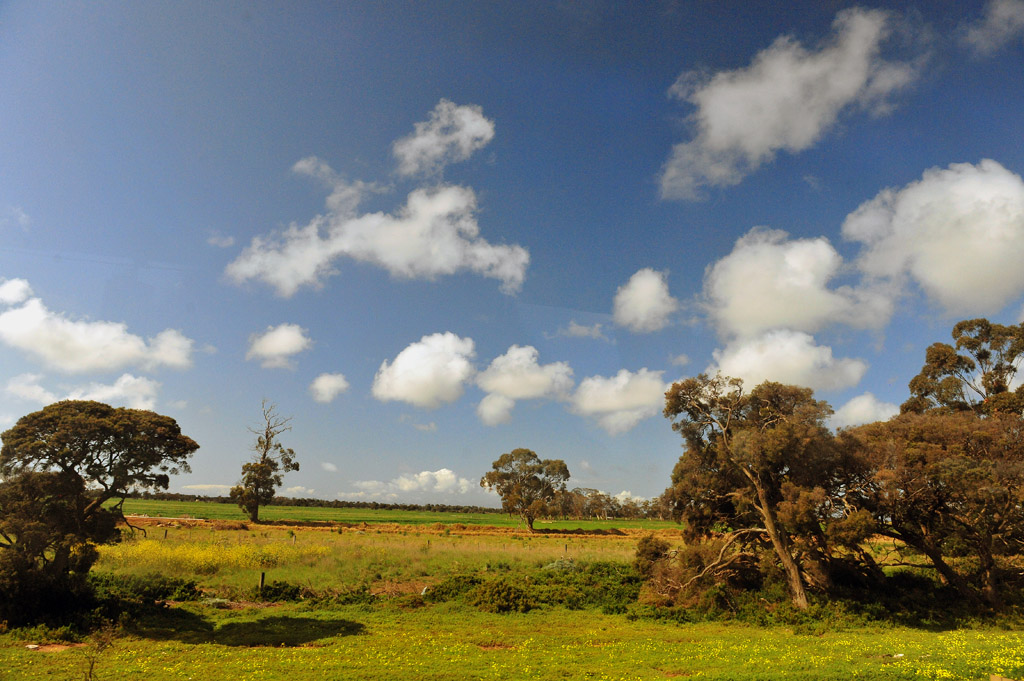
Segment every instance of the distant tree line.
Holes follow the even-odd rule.
[[[348,509],[391,510],[461,513],[465,514],[502,513],[500,508],[469,505],[454,505],[431,503],[423,504],[401,503],[387,503],[376,501],[359,501],[315,498],[274,496],[268,505],[273,506],[285,506]],[[138,491],[129,493],[128,498],[147,499],[166,501],[201,501],[213,503],[236,504],[236,500],[229,496],[214,496],[167,492]]]
[[[814,398],[811,389],[766,382],[747,392],[740,380],[704,374],[673,384],[666,395],[665,415],[683,438],[685,450],[674,470],[663,500],[670,503],[673,516],[683,524],[687,546],[674,550],[652,537],[639,547],[638,559],[656,592],[675,603],[700,598],[712,588],[755,589],[772,578],[784,582],[794,606],[807,609],[812,594],[836,594],[850,589],[879,593],[890,587],[893,567],[928,571],[962,600],[998,608],[1009,602],[1024,602],[1024,577],[1020,570],[1024,545],[1024,386],[1015,387],[1015,374],[1024,355],[1024,325],[1004,326],[977,319],[960,322],[953,329],[954,344],[937,343],[928,348],[921,372],[910,381],[910,396],[893,419],[834,432],[827,426],[832,407]]]

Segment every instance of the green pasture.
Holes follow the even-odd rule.
[[[82,679],[91,654],[95,655],[94,678],[163,680],[410,679],[438,680],[493,679],[642,679],[695,678],[740,681],[774,679],[842,680],[857,679],[988,679],[991,673],[1016,678],[1024,677],[1024,637],[1019,633],[986,629],[937,632],[912,629],[858,629],[806,637],[782,628],[762,629],[735,625],[709,624],[673,625],[556,608],[511,615],[488,614],[452,604],[430,605],[417,608],[348,606],[322,610],[291,604],[266,608],[234,611],[184,604],[99,653],[90,645],[57,652],[30,651],[9,635],[0,635],[1,673],[6,680]]]
[[[357,524],[392,523],[406,525],[428,525],[436,523],[453,524],[458,523],[477,526],[522,527],[520,519],[501,513],[468,513],[413,511],[385,509],[333,508],[270,505],[260,509],[260,518],[267,521],[330,522]],[[124,512],[129,515],[142,515],[179,518],[185,517],[208,519],[245,521],[247,517],[237,505],[205,501],[163,501],[147,499],[127,499],[124,504]],[[535,524],[536,529],[578,529],[589,530],[638,528],[643,529],[673,528],[678,526],[669,521],[612,519],[608,520],[586,520],[552,521],[538,520]]]
[[[630,563],[637,539],[615,534],[558,535],[480,532],[460,514],[419,514],[398,512],[270,507],[290,519],[354,522],[351,517],[368,517],[367,527],[294,527],[237,523],[234,529],[156,527],[116,545],[102,546],[94,573],[143,577],[155,575],[196,580],[206,598],[149,610],[127,622],[104,650],[96,633],[67,648],[27,649],[27,645],[59,642],[59,631],[0,629],[0,680],[85,680],[91,663],[94,679],[118,679],[230,681],[312,679],[462,680],[467,679],[675,679],[763,680],[932,679],[987,680],[991,674],[1024,680],[1024,632],[986,627],[941,630],[838,622],[818,628],[757,627],[735,623],[682,623],[545,604],[524,613],[492,614],[457,599],[433,604],[419,593],[453,574],[503,578],[513,582],[536,579],[554,564]],[[367,587],[376,597],[358,602],[327,599],[274,604],[252,602],[261,572],[268,582],[284,581],[320,594],[343,594]],[[238,512],[229,505],[135,501],[129,511],[174,517],[201,516],[204,508]],[[375,523],[404,522],[404,528],[374,528]]]

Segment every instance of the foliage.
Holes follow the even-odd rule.
[[[952,411],[970,411],[980,415],[1000,413],[1021,415],[1024,410],[1024,385],[1014,392],[1010,391],[1012,381],[1024,356],[1024,323],[1014,326],[995,325],[984,318],[960,321],[953,327],[952,336],[956,346],[938,342],[931,345],[926,352],[926,361],[919,374],[912,379],[909,385],[911,396],[900,408],[903,413],[920,413],[932,409],[941,408]]]
[[[570,475],[565,462],[561,460],[542,460],[531,450],[519,448],[503,454],[492,465],[493,470],[487,472],[480,481],[481,486],[496,491],[502,499],[502,507],[507,513],[519,515],[532,531],[536,517],[546,512],[548,503],[554,500],[557,493],[564,492],[566,483]]]
[[[181,434],[179,426],[172,418],[144,410],[111,407],[100,402],[67,400],[49,405],[42,410],[20,418],[14,427],[0,435],[3,445],[0,451],[0,475],[7,477],[24,470],[51,471],[81,482],[83,487],[95,491],[78,511],[80,520],[87,522],[110,499],[124,500],[132,489],[167,489],[170,475],[189,472],[188,459],[199,446],[192,439]]]
[[[852,451],[840,444],[826,427],[825,420],[833,412],[827,403],[814,400],[811,389],[766,382],[745,393],[740,380],[702,375],[673,384],[666,394],[665,417],[672,419],[672,427],[683,436],[685,451],[672,472],[672,487],[664,494],[672,501],[675,518],[684,522],[690,539],[708,538],[717,528],[728,527],[734,534],[718,559],[729,565],[747,554],[746,544],[768,541],[786,575],[794,604],[801,608],[808,607],[807,584],[826,590],[831,587],[831,573],[835,556],[835,536],[852,548],[871,532],[869,527],[850,519],[850,508],[843,500],[863,485],[865,472]],[[836,534],[829,529],[842,524],[844,531]],[[861,537],[852,531],[861,528]]]
[[[1024,424],[1018,416],[995,414],[981,419],[972,411],[954,412],[935,410],[921,414],[907,413],[885,423],[867,424],[847,434],[857,440],[874,473],[875,492],[863,501],[876,517],[879,532],[898,540],[927,558],[943,580],[958,590],[962,597],[973,598],[976,593],[969,582],[976,581],[981,585],[981,593],[990,604],[997,606],[1005,599],[1000,592],[1005,571],[999,567],[1000,556],[1017,553],[1024,544]],[[966,553],[975,559],[974,574],[964,575],[949,559],[957,553]]]
[[[255,454],[252,461],[242,464],[242,481],[230,490],[230,496],[246,513],[252,522],[259,522],[259,508],[270,503],[283,481],[283,474],[292,471],[299,471],[299,466],[292,449],[284,447],[279,438],[281,434],[292,428],[288,425],[292,418],[281,417],[276,411],[276,406],[264,400],[261,406],[263,423],[260,429],[249,428],[256,438],[252,448]]]
[[[468,595],[468,603],[483,611],[495,613],[526,612],[535,606],[531,600],[528,590],[507,579],[497,579],[485,582],[474,589]]]
[[[123,501],[131,488],[167,488],[169,474],[188,470],[187,459],[199,446],[181,432],[173,419],[144,410],[116,409],[95,401],[62,401],[23,417],[3,435],[3,446],[0,450],[0,471],[5,479],[0,485],[0,620],[63,617],[90,600],[85,577],[97,558],[96,544],[113,541],[119,537],[115,527]],[[112,508],[103,505],[116,499]]]
[[[254,590],[252,596],[255,601],[272,602],[295,601],[304,598],[304,589],[299,585],[280,580],[274,580],[265,584],[262,589],[257,586]]]
[[[148,605],[153,605],[163,601],[196,601],[203,597],[203,593],[194,579],[181,578],[155,573],[150,573],[143,575],[119,575],[107,573],[94,573],[89,576],[89,583],[97,599],[101,601],[108,600],[130,601]]]

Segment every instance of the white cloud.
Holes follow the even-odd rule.
[[[437,432],[437,426],[435,422],[429,422],[427,423],[414,423],[413,426],[414,428],[423,432]]]
[[[39,298],[25,298],[32,292],[25,280],[8,280],[3,287],[4,303],[21,305],[0,312],[0,341],[36,358],[51,368],[71,373],[115,370],[129,366],[138,366],[148,369],[164,366],[175,368],[186,368],[190,366],[193,341],[175,329],[168,329],[147,340],[128,332],[126,324],[106,321],[74,321],[61,314],[48,310]]]
[[[748,337],[779,327],[812,332],[834,322],[842,322],[857,327],[882,327],[894,312],[891,296],[880,287],[855,288],[846,286],[830,289],[827,284],[842,270],[843,260],[826,238],[792,239],[783,231],[755,228],[737,240],[732,252],[708,269],[704,282],[705,305],[721,333]]]
[[[309,387],[310,392],[316,402],[323,403],[329,403],[338,395],[344,392],[349,388],[349,384],[344,375],[340,373],[323,373],[316,377]]]
[[[965,43],[980,55],[991,55],[1012,41],[1024,36],[1024,0],[990,0],[986,6],[984,17],[968,27],[963,38]]]
[[[515,405],[515,400],[500,394],[493,393],[487,395],[482,399],[477,408],[477,415],[484,424],[490,426],[494,426],[511,421],[511,412]]]
[[[829,419],[829,423],[832,428],[840,428],[854,426],[877,421],[885,421],[899,413],[899,405],[883,402],[877,399],[873,394],[869,392],[853,398],[841,407],[835,411],[834,415]]]
[[[954,164],[945,169],[934,168],[926,171],[921,179],[901,189],[885,189],[846,218],[842,230],[844,238],[864,243],[864,251],[857,264],[869,276],[898,282],[908,275],[950,314],[978,315],[995,313],[1024,294],[1024,211],[1024,180],[994,161],[985,159],[978,164]]]
[[[397,498],[403,495],[412,495],[426,493],[457,494],[465,494],[477,487],[476,483],[468,479],[460,477],[450,469],[443,468],[436,471],[423,471],[418,473],[399,476],[387,482],[374,480],[353,482],[354,486],[361,491],[354,494],[342,494],[338,496],[347,496],[381,498]]]
[[[682,367],[688,365],[691,360],[689,356],[685,354],[679,354],[670,358],[670,363],[676,366]]]
[[[27,373],[10,378],[5,389],[6,393],[19,399],[32,402],[37,402],[44,405],[59,401],[59,397],[45,388],[40,383],[43,377],[39,374]]]
[[[403,175],[428,174],[438,172],[448,163],[466,160],[475,151],[485,146],[493,139],[495,133],[494,122],[483,116],[482,107],[471,105],[459,106],[448,100],[442,98],[432,112],[428,121],[414,124],[414,133],[395,142],[392,150],[399,163],[398,172]]]
[[[573,387],[573,371],[566,362],[556,362],[541,366],[538,362],[538,351],[532,346],[512,345],[505,354],[494,359],[486,370],[477,375],[476,384],[489,394],[481,401],[477,411],[478,415],[486,425],[495,425],[508,421],[516,400],[564,397]]]
[[[32,290],[28,282],[23,279],[9,279],[0,284],[0,304],[7,305],[16,305],[21,303],[28,299],[32,294]]]
[[[500,280],[503,292],[514,293],[521,287],[529,261],[529,253],[518,245],[494,245],[481,238],[476,218],[476,195],[470,188],[449,185],[415,190],[408,195],[406,204],[396,214],[343,212],[332,209],[303,226],[293,224],[281,234],[254,238],[250,244],[226,269],[227,276],[238,284],[256,278],[274,287],[279,295],[289,298],[303,286],[321,287],[324,279],[335,273],[333,262],[343,256],[382,267],[397,278],[433,280],[439,276],[465,271]]]
[[[61,386],[62,394],[57,394],[41,385],[42,375],[29,373],[16,376],[10,379],[5,388],[6,393],[20,399],[46,405],[63,399],[80,400],[93,400],[106,403],[116,407],[123,406],[130,408],[150,410],[154,408],[160,383],[148,378],[124,374],[112,384],[93,382],[78,386]]]
[[[207,244],[219,248],[229,248],[235,244],[235,238],[232,236],[227,236],[215,233],[207,237]]]
[[[646,501],[647,498],[635,495],[630,491],[624,490],[619,493],[611,497],[621,504],[629,501],[640,502]]]
[[[662,379],[662,372],[643,368],[635,373],[622,369],[613,377],[592,376],[582,380],[572,398],[573,411],[581,415],[597,418],[600,426],[613,436],[631,429],[641,421],[659,413],[664,407],[664,395],[668,386]]]
[[[232,487],[231,485],[211,484],[192,484],[188,485],[183,485],[180,489],[202,492],[211,492],[220,495],[229,492]]]
[[[286,493],[293,495],[302,495],[306,497],[309,497],[315,494],[316,489],[309,488],[302,486],[293,486],[285,489]]]
[[[555,336],[578,337],[589,338],[608,341],[610,339],[602,332],[603,324],[597,323],[590,326],[582,325],[573,320],[570,321],[567,327],[558,329]]]
[[[671,314],[679,308],[679,302],[668,293],[667,273],[645,268],[636,272],[625,285],[619,287],[614,298],[613,309],[613,318],[616,324],[626,327],[635,332],[642,333],[657,331],[665,327]]]
[[[275,327],[268,327],[264,333],[250,336],[246,360],[258,359],[264,368],[291,368],[293,364],[291,359],[293,355],[309,349],[312,345],[312,341],[306,334],[306,330],[296,324],[283,323]]]
[[[471,378],[475,371],[472,360],[475,355],[474,342],[469,338],[462,338],[450,332],[424,336],[401,351],[390,364],[386,360],[382,363],[375,377],[372,389],[373,396],[382,401],[402,401],[422,408],[433,409],[444,403],[453,402],[462,395],[465,382]]]
[[[664,198],[699,200],[705,187],[734,185],[763,164],[771,161],[778,151],[799,152],[812,146],[833,127],[842,111],[860,107],[883,111],[888,97],[916,79],[915,67],[905,63],[884,61],[879,52],[892,27],[887,12],[854,8],[839,12],[833,24],[834,34],[830,42],[811,52],[790,36],[781,36],[769,47],[756,55],[748,67],[707,76],[695,73],[683,73],[669,93],[696,106],[692,119],[697,132],[693,140],[676,145],[663,169],[660,188]]]
[[[338,472],[338,468],[335,464],[328,462],[321,462],[321,467],[324,471],[334,473]]]
[[[444,185],[414,189],[407,197],[406,204],[391,214],[380,212],[360,214],[357,209],[364,194],[378,189],[376,185],[360,182],[346,182],[321,159],[310,156],[297,162],[292,170],[318,179],[330,188],[325,214],[317,216],[304,226],[294,223],[281,233],[254,237],[250,244],[224,271],[229,278],[239,284],[255,279],[271,285],[283,297],[293,296],[302,286],[321,287],[325,279],[335,273],[334,262],[343,256],[385,268],[393,277],[429,280],[466,271],[499,280],[505,294],[520,290],[529,261],[529,252],[519,245],[494,245],[482,238],[476,218],[477,200],[472,188]],[[481,115],[478,107],[457,107],[443,99],[428,122],[417,124],[415,134],[396,143],[395,151],[408,173],[439,169],[445,162],[460,160],[492,138],[494,126]]]
[[[708,368],[709,375],[718,372],[724,375],[742,379],[747,386],[753,387],[765,381],[772,381],[809,387],[818,390],[840,389],[856,385],[867,370],[866,362],[855,359],[834,359],[831,347],[816,345],[813,337],[806,333],[783,329],[771,331],[752,339],[734,341],[723,349],[714,351],[713,356],[717,365]]]

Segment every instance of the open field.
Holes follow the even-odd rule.
[[[520,519],[502,513],[453,513],[381,509],[329,508],[272,505],[260,508],[260,520],[273,521],[290,520],[303,522],[376,523],[399,523],[403,525],[426,525],[436,523],[461,523],[467,525],[488,525],[502,527],[517,527],[521,525]],[[146,515],[172,518],[187,516],[197,518],[244,521],[247,517],[237,505],[204,501],[162,501],[146,499],[127,499],[124,505],[124,512],[129,515]],[[672,521],[644,520],[580,520],[556,521],[537,520],[536,529],[595,529],[612,528],[655,529],[677,527]]]
[[[367,679],[942,679],[988,680],[990,674],[1024,679],[1024,632],[985,627],[945,630],[852,623],[826,626],[818,631],[788,626],[756,627],[735,623],[682,623],[604,612],[599,607],[540,604],[526,613],[486,613],[462,599],[431,603],[419,594],[454,574],[540,582],[552,565],[629,564],[640,530],[586,535],[516,533],[510,527],[489,529],[464,522],[463,514],[431,514],[442,518],[399,525],[403,512],[389,511],[367,526],[248,525],[229,519],[205,523],[148,521],[148,536],[102,548],[94,573],[142,577],[153,573],[196,580],[208,599],[177,604],[139,616],[103,651],[89,638],[74,646],[28,650],[25,645],[53,642],[54,633],[41,630],[0,632],[0,679],[83,679],[91,659],[96,679],[204,680]],[[304,600],[284,603],[256,603],[251,599],[261,571],[269,583],[278,580],[302,586],[310,593],[346,593],[365,586],[373,596],[357,602]],[[283,508],[309,523],[306,511],[335,510]],[[204,510],[183,505],[178,515],[199,516]],[[679,538],[674,525],[659,529],[668,538]]]

